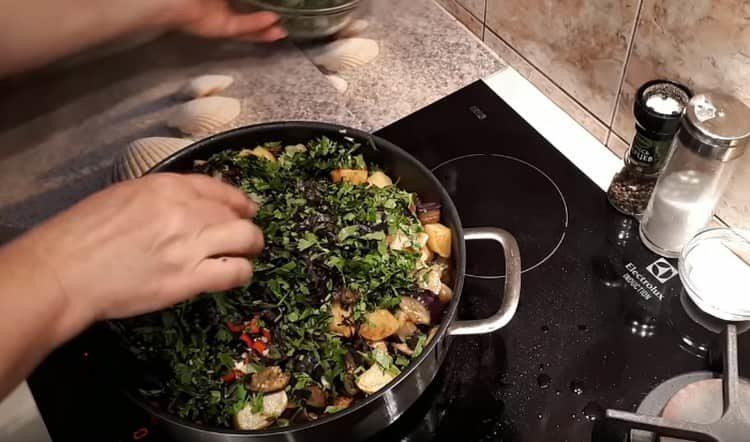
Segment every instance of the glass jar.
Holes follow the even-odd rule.
[[[707,226],[740,158],[744,153],[750,134],[750,108],[737,99],[716,93],[707,93],[694,96],[688,104],[684,118],[666,165],[657,182],[640,226],[640,236],[646,246],[656,253],[666,257],[678,257],[684,246],[698,231]]]
[[[664,165],[675,135],[679,128],[684,109],[690,99],[691,91],[683,85],[667,80],[652,80],[642,85],[636,93],[633,110],[636,124],[636,134],[624,158],[624,166],[614,177],[607,191],[608,200],[614,208],[626,215],[640,217],[646,208],[660,173]]]

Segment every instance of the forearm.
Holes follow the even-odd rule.
[[[130,2],[114,2],[103,0],[0,0],[0,77],[37,67],[97,44],[111,40],[134,31],[144,31],[162,28],[167,25],[172,14],[173,2],[169,0],[134,0]]]
[[[51,351],[83,330],[90,322],[85,313],[73,305],[45,264],[30,247],[29,238],[23,238],[0,249],[0,310],[2,317],[0,324],[0,399],[6,395],[19,383],[28,376],[35,366]]]

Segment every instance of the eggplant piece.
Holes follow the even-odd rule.
[[[335,300],[339,302],[343,306],[350,306],[356,304],[360,298],[360,294],[352,290],[347,288],[342,288],[344,289],[339,290],[334,297]]]
[[[368,171],[365,169],[362,170],[358,169],[336,169],[331,172],[331,178],[334,183],[347,182],[354,185],[358,185],[366,183],[368,178]]]
[[[309,395],[305,403],[309,406],[313,408],[321,409],[326,407],[327,402],[327,398],[325,393],[320,387],[316,386],[311,386],[306,389]]]
[[[406,314],[406,318],[414,324],[423,325],[429,325],[431,322],[431,316],[429,311],[421,301],[409,296],[402,296],[401,298],[400,309]]]
[[[420,203],[417,207],[417,214],[420,221],[423,225],[439,223],[441,216],[441,203],[432,202],[430,203]]]
[[[428,224],[424,225],[424,228],[429,237],[427,244],[430,249],[441,257],[448,258],[451,256],[452,235],[450,228],[439,223],[435,223],[433,224]]]
[[[364,338],[370,341],[380,341],[394,334],[399,329],[400,325],[397,319],[388,310],[380,309],[367,314],[364,321],[360,327],[359,334]]]
[[[356,383],[358,388],[367,394],[372,394],[380,390],[393,380],[396,377],[383,369],[379,364],[375,363],[370,368],[357,378]]]
[[[344,409],[349,408],[352,404],[354,399],[352,397],[342,396],[337,396],[332,403],[332,406],[337,408]]]
[[[288,398],[284,390],[273,394],[268,394],[263,397],[263,409],[258,413],[254,413],[252,409],[252,405],[248,404],[234,416],[234,426],[239,430],[257,430],[266,428],[272,424],[283,414],[287,407],[288,403]]]
[[[378,172],[373,172],[367,180],[368,184],[375,187],[379,188],[383,188],[388,187],[393,185],[393,182],[391,178],[383,172],[377,171]]]
[[[350,320],[351,312],[347,309],[343,308],[341,304],[337,302],[334,302],[331,307],[331,320],[329,326],[329,330],[332,334],[346,338],[351,337],[354,333],[354,326],[350,324]]]
[[[252,375],[249,385],[250,390],[255,392],[272,393],[284,389],[289,384],[291,377],[289,374],[283,372],[280,367],[272,366],[264,369],[259,372]]]

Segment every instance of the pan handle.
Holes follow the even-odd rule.
[[[501,307],[494,315],[485,319],[461,321],[454,322],[448,329],[448,334],[453,336],[458,335],[473,335],[490,333],[500,329],[507,325],[515,314],[520,300],[521,276],[521,264],[519,247],[514,237],[508,232],[499,228],[485,227],[487,228],[466,228],[464,236],[465,241],[478,240],[491,240],[500,244],[504,250],[506,275]]]

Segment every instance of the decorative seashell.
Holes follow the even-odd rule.
[[[232,98],[214,96],[195,99],[181,105],[176,110],[167,123],[169,127],[175,128],[186,134],[191,135],[205,134],[212,133],[232,122],[239,116],[241,109],[241,104],[239,100]]]
[[[115,160],[113,166],[113,181],[117,182],[140,177],[154,166],[167,157],[193,143],[193,141],[188,139],[161,137],[149,137],[135,140],[128,144],[125,149]]]
[[[348,87],[348,82],[344,79],[339,76],[335,75],[326,75],[326,77],[332,85],[338,92],[343,94],[347,91]]]
[[[346,28],[339,32],[338,36],[342,38],[354,37],[362,34],[369,26],[369,21],[364,19],[356,19],[351,22]]]
[[[203,97],[220,93],[229,87],[234,82],[234,78],[232,76],[224,75],[203,75],[191,79],[178,93],[180,97],[191,99]]]
[[[318,49],[316,54],[312,57],[313,62],[331,72],[339,72],[360,67],[374,60],[379,54],[379,46],[377,41],[371,39],[361,38],[348,38],[334,41]]]

